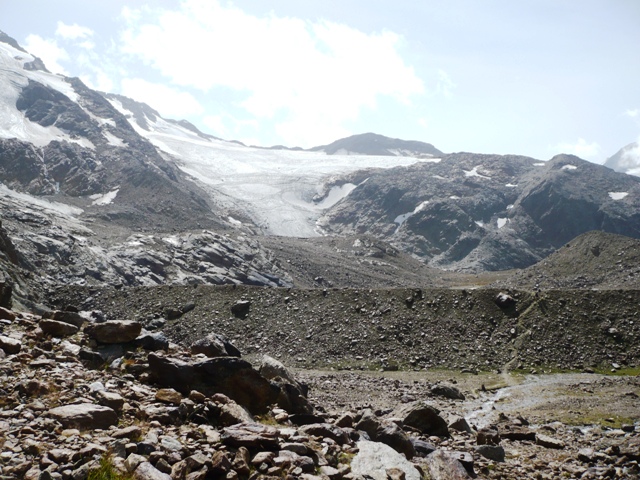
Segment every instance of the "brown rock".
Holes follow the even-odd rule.
[[[3,307],[0,307],[0,319],[8,320],[13,321],[16,319],[16,314],[12,311]]]
[[[497,445],[500,443],[501,439],[500,435],[496,429],[492,428],[483,428],[478,431],[477,436],[477,445]]]
[[[172,388],[163,388],[156,391],[155,399],[158,401],[175,405],[179,405],[183,398],[181,394]]]
[[[122,320],[114,320],[101,323],[96,323],[85,326],[84,332],[88,337],[93,339],[100,343],[108,344],[119,343],[126,343],[134,340],[141,332],[142,326],[139,322]]]

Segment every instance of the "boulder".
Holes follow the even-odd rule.
[[[436,408],[423,402],[417,402],[412,404],[408,404],[404,406],[394,415],[403,419],[403,424],[414,428],[425,434],[430,435],[448,437],[449,433],[448,427],[446,421],[439,415],[440,411]]]
[[[88,337],[93,339],[100,343],[108,344],[121,343],[127,343],[136,339],[141,332],[142,326],[139,322],[123,320],[113,320],[102,323],[96,323],[85,326],[84,332]]]
[[[251,449],[277,450],[279,446],[278,431],[273,427],[255,423],[243,423],[224,428],[221,436],[221,440],[223,444],[236,448],[241,447],[245,447]]]
[[[5,320],[14,321],[16,318],[16,314],[12,311],[6,308],[0,306],[0,319]]]
[[[211,395],[217,393],[223,393],[241,405],[245,406],[251,413],[264,413],[276,402],[280,393],[280,388],[263,377],[248,362],[235,357],[218,357],[190,364],[181,360],[163,356],[157,353],[153,352],[148,355],[150,379],[160,385],[174,388],[187,396],[193,388],[206,395]]]
[[[19,353],[21,349],[21,342],[16,339],[2,335],[0,335],[0,347],[7,355],[15,354]]]
[[[434,480],[465,480],[473,478],[463,464],[450,452],[445,452],[441,450],[437,450],[425,458],[424,464],[429,475],[427,478]]]
[[[72,324],[56,320],[43,318],[39,322],[39,326],[42,331],[46,334],[51,335],[58,338],[65,337],[73,335],[79,331],[78,327]]]
[[[139,463],[133,474],[133,478],[136,480],[172,480],[171,475],[162,472],[155,467],[150,463],[146,461]]]
[[[368,409],[364,411],[360,420],[355,426],[356,430],[360,430],[366,432],[369,436],[371,440],[383,443],[389,446],[398,452],[403,454],[410,459],[415,455],[415,449],[410,439],[404,431],[396,424],[387,420],[380,419],[374,415],[372,411]]]
[[[227,340],[224,336],[217,334],[210,334],[205,337],[193,343],[190,348],[192,354],[203,354],[210,358],[217,357],[231,356],[236,357],[241,357],[241,352]]]
[[[536,434],[536,444],[550,449],[565,449],[565,444],[563,441],[541,434]]]
[[[515,307],[516,301],[513,297],[508,294],[504,292],[499,292],[494,299],[496,305],[501,308],[510,308]]]
[[[135,339],[134,344],[137,346],[150,351],[155,351],[162,350],[167,351],[169,348],[169,341],[165,335],[160,332],[156,332],[152,333],[150,332],[142,331],[142,333]]]
[[[495,428],[486,427],[481,429],[477,432],[477,445],[498,445],[501,441],[501,437],[499,433]]]
[[[122,410],[125,402],[124,398],[118,393],[103,390],[96,392],[96,398],[99,404],[110,408],[118,412]]]
[[[325,438],[330,438],[340,445],[345,444],[349,442],[349,435],[341,428],[328,423],[320,423],[316,424],[311,424],[300,427],[298,431],[306,435],[310,435]]]
[[[53,311],[50,316],[50,319],[62,322],[73,325],[80,328],[89,321],[84,317],[77,312],[69,311]]]
[[[461,432],[465,432],[469,433],[473,432],[469,424],[465,418],[460,416],[454,416],[456,417],[450,418],[449,429],[454,430]]]
[[[75,404],[62,406],[54,408],[48,411],[48,415],[61,423],[64,428],[76,428],[80,430],[101,429],[106,429],[112,425],[117,424],[118,420],[117,413],[111,408],[105,406],[92,404],[82,403],[84,404]]]
[[[387,470],[392,469],[397,469],[403,472],[406,480],[420,480],[421,476],[416,467],[403,456],[392,448],[382,443],[367,441],[359,441],[357,445],[359,452],[353,459],[351,463],[351,472],[356,475],[377,480],[387,480]]]
[[[475,452],[488,459],[498,462],[505,462],[505,451],[503,447],[498,445],[479,445],[474,448]]]
[[[462,394],[458,388],[450,384],[442,383],[443,384],[438,384],[431,388],[431,395],[441,396],[446,398],[451,399],[465,400],[465,396]]]
[[[244,318],[249,312],[251,306],[251,302],[247,300],[238,300],[235,304],[231,306],[231,311],[233,315],[237,317]]]

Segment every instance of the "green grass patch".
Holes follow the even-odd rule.
[[[87,480],[133,480],[133,476],[129,475],[124,475],[115,470],[109,456],[104,456],[100,459],[100,463],[98,468],[89,472]]]

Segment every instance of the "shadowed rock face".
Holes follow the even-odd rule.
[[[369,233],[426,260],[430,265],[458,269],[481,270],[500,270],[526,267],[538,261],[576,236],[591,230],[600,230],[640,238],[640,179],[614,172],[607,168],[586,162],[574,156],[560,155],[546,163],[525,157],[459,153],[444,156],[440,163],[423,163],[407,167],[374,172],[347,197],[324,215],[318,223],[324,230],[336,234]]]
[[[207,395],[215,393],[222,393],[245,407],[254,414],[267,412],[269,406],[277,403],[282,406],[288,408],[291,413],[309,413],[310,407],[297,387],[283,382],[279,385],[268,380],[252,367],[250,363],[237,357],[218,357],[198,362],[192,363],[151,353],[148,358],[150,375],[153,381],[160,385],[169,386],[187,395],[192,390],[197,390]]]

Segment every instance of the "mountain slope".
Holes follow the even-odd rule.
[[[344,234],[368,232],[426,260],[432,265],[458,269],[481,270],[500,270],[526,267],[536,262],[579,234],[596,229],[622,234],[636,238],[640,237],[640,179],[615,172],[572,156],[560,155],[548,162],[542,162],[526,157],[462,154],[445,155],[439,163],[423,163],[404,168],[375,172],[346,198],[323,216],[318,223],[327,233]]]

